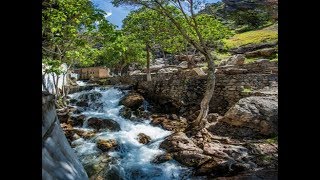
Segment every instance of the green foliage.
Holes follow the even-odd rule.
[[[230,38],[224,40],[225,46],[228,49],[236,48],[237,47],[246,45],[251,44],[257,44],[267,42],[272,42],[277,41],[278,37],[278,32],[273,30],[269,30],[263,29],[262,30],[258,30],[237,34]]]
[[[144,59],[145,59],[146,55],[145,50],[145,45],[134,37],[129,35],[125,36],[121,34],[119,34],[119,35],[115,40],[115,41],[106,46],[101,49],[102,53],[98,56],[98,61],[100,65],[105,65],[109,67],[115,67],[132,63],[137,63],[143,65],[146,63]]]
[[[252,91],[251,87],[244,87],[242,91],[244,93],[251,93]]]
[[[102,45],[111,40],[114,39],[114,27],[107,22],[104,16],[105,12],[94,7],[90,0],[46,0],[42,2],[43,7],[42,14],[42,35],[43,59],[53,59],[56,61],[60,61],[60,64],[65,63],[69,66],[77,65],[78,66],[90,66],[94,64],[96,58],[100,53],[96,46],[98,44]]]
[[[270,144],[274,144],[278,143],[278,136],[275,136],[275,137],[267,139],[266,138],[266,142]]]
[[[247,25],[249,30],[258,28],[261,26],[267,23],[268,23],[269,19],[270,19],[269,15],[266,10],[258,9],[247,9],[245,10],[238,10],[230,14],[230,18],[235,21],[235,24],[238,25]]]

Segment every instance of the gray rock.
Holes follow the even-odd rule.
[[[253,96],[241,99],[233,106],[229,109],[225,115],[221,120],[222,121],[230,124],[236,126],[242,126],[257,130],[262,134],[265,135],[277,134],[278,118],[278,98],[274,96],[266,96],[268,97],[260,96]]]

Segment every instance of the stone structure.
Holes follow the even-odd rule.
[[[146,76],[140,75],[117,77],[113,77],[108,80],[108,84],[130,84],[135,85],[135,88],[149,100],[155,101],[158,104],[167,110],[171,108],[174,113],[182,114],[187,109],[193,108],[200,109],[199,105],[204,93],[207,76],[198,76],[194,70],[181,70],[173,73],[162,73],[154,74],[151,82],[146,82]],[[246,97],[251,95],[251,91],[257,90],[274,84],[277,85],[278,79],[278,68],[276,62],[262,61],[256,63],[239,65],[237,66],[224,66],[217,68],[215,93],[210,103],[210,112],[216,112],[222,115],[232,106],[242,98]]]
[[[52,179],[71,180],[77,179],[82,180],[87,180],[88,177],[84,169],[73,150],[70,146],[60,126],[60,123],[57,116],[54,101],[54,96],[50,94],[43,93],[42,98],[42,179],[48,180]]]
[[[101,67],[90,67],[86,68],[83,68],[74,70],[74,72],[80,75],[80,80],[85,80],[93,78],[97,78],[97,79],[101,78],[105,78],[110,77],[110,72],[109,68]]]

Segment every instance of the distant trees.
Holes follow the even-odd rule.
[[[230,27],[235,29],[241,27],[245,30],[249,30],[256,29],[270,22],[277,20],[278,12],[278,0],[242,0],[236,1],[226,0],[222,0],[222,2],[210,3],[206,4],[205,8],[198,13],[201,13],[213,15]]]

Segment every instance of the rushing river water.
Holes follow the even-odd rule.
[[[151,125],[149,119],[142,119],[138,122],[134,122],[119,116],[119,112],[122,106],[119,106],[119,100],[127,93],[114,88],[98,88],[91,90],[91,92],[95,91],[100,93],[103,95],[98,100],[101,107],[97,108],[90,108],[80,114],[87,115],[87,118],[93,117],[114,119],[113,120],[119,123],[121,130],[117,132],[111,132],[109,131],[101,132],[91,139],[87,140],[81,138],[72,142],[76,153],[79,157],[82,163],[85,164],[89,157],[97,157],[93,155],[101,154],[101,151],[97,147],[95,141],[97,139],[115,139],[119,146],[114,150],[106,153],[114,159],[109,167],[115,169],[120,178],[128,180],[135,179],[187,179],[190,174],[191,170],[178,164],[177,162],[173,160],[158,164],[152,163],[152,160],[158,155],[165,152],[159,148],[160,143],[164,140],[164,138],[171,134],[172,132]],[[151,137],[151,142],[145,145],[138,142],[137,137],[138,133],[143,133]],[[72,98],[77,99],[82,93],[88,93],[88,91],[75,93],[70,95]],[[89,130],[86,121],[81,129]]]

